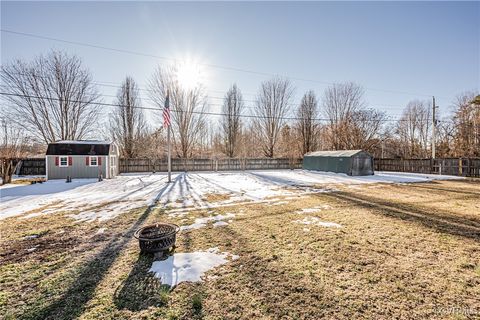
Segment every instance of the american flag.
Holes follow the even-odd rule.
[[[170,109],[169,102],[169,95],[167,92],[167,96],[165,100],[165,105],[163,111],[163,121],[164,127],[167,127],[171,125]]]

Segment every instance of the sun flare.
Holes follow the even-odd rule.
[[[185,89],[190,90],[203,84],[205,75],[203,68],[200,64],[193,60],[189,59],[183,61],[177,65],[176,72],[177,80],[181,86]]]

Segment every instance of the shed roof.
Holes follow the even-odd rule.
[[[99,140],[59,140],[61,141],[56,141],[55,144],[111,144],[111,142]]]
[[[110,142],[94,140],[64,140],[49,144],[47,150],[46,155],[104,155],[108,155],[110,147]]]
[[[330,157],[350,157],[365,151],[361,150],[336,150],[334,151],[319,151],[311,152],[304,155],[307,156],[311,156]]]

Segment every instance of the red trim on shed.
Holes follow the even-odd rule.
[[[102,165],[102,157],[98,157],[98,165]]]
[[[59,157],[57,157],[59,156],[55,157],[55,166],[58,166],[59,164]]]
[[[88,156],[85,158],[86,160],[85,164],[88,166],[89,166],[89,157]]]
[[[68,159],[68,166],[72,166],[73,162],[73,158],[69,156]]]

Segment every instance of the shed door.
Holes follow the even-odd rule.
[[[352,160],[352,175],[372,175],[373,173],[373,162],[371,157],[354,157]]]

